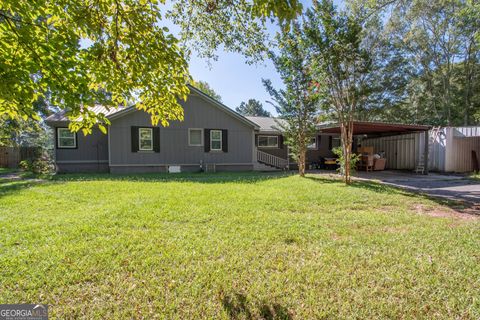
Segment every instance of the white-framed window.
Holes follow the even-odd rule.
[[[189,146],[203,146],[204,142],[203,141],[203,129],[195,128],[189,128],[188,131],[188,142]]]
[[[139,150],[142,151],[153,151],[153,128],[139,128]]]
[[[57,148],[67,148],[65,149],[71,148],[75,148],[77,147],[76,134],[75,132],[71,132],[68,128],[57,128]]]
[[[278,136],[265,136],[259,135],[257,139],[258,139],[258,144],[257,142],[258,147],[267,148],[278,148],[279,146]]]
[[[310,142],[307,146],[308,149],[317,149],[317,139],[316,137],[312,137],[310,140]]]
[[[210,133],[210,150],[213,151],[221,151],[222,149],[222,131],[220,130],[211,130]]]

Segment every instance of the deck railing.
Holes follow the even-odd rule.
[[[281,169],[287,169],[288,162],[287,160],[267,153],[262,151],[257,150],[257,161],[264,164]]]

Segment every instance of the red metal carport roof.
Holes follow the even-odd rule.
[[[353,135],[368,134],[399,134],[415,132],[424,131],[430,130],[431,126],[425,125],[402,124],[396,123],[372,122],[358,121],[354,121],[353,126]],[[327,124],[325,125],[320,125],[319,130],[323,133],[340,133],[340,128],[339,124]]]

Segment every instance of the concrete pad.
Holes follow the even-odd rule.
[[[368,180],[376,180],[382,183],[415,191],[424,193],[433,196],[459,201],[465,201],[474,205],[480,205],[480,182],[469,179],[463,175],[453,175],[432,173],[428,175],[422,175],[413,173],[398,171],[383,171],[381,172],[357,172],[355,176],[358,178]]]
[[[445,174],[431,173],[427,175],[416,174],[412,172],[391,170],[375,171],[371,172],[359,171],[354,174],[354,178],[360,180],[376,181],[385,184],[410,190],[413,192],[420,192],[432,196],[458,201],[463,201],[476,206],[480,205],[480,182],[470,179],[464,175],[452,174]],[[325,170],[311,172],[330,176],[336,172]]]

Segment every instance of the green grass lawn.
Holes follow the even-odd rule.
[[[480,224],[479,220],[427,215],[449,210],[435,202],[380,185],[363,182],[347,187],[336,181],[310,176],[306,178],[280,174],[243,174],[142,175],[136,177],[100,175],[64,175],[47,182],[1,182],[0,191],[0,303],[48,303],[52,318],[177,318],[300,319],[323,318],[415,318],[480,319]]]

